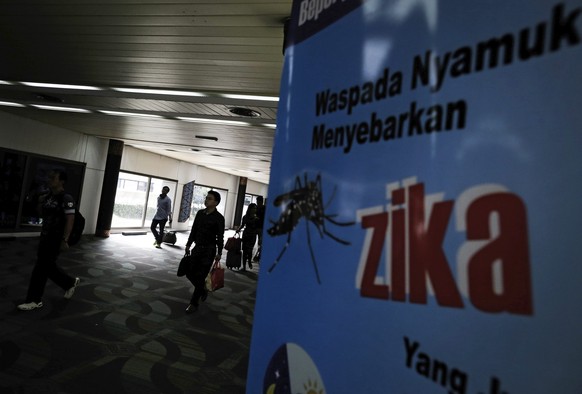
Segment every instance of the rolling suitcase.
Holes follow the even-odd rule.
[[[232,270],[233,269],[240,269],[242,264],[242,252],[239,250],[230,250],[227,252],[226,261],[226,267]]]
[[[174,231],[170,231],[168,232],[164,232],[163,241],[165,243],[171,244],[173,245],[176,243],[177,239],[176,232]]]

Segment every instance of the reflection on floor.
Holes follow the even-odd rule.
[[[226,287],[211,294],[195,314],[184,314],[192,289],[188,279],[176,277],[177,266],[182,254],[188,233],[179,233],[176,245],[164,244],[162,249],[154,248],[152,234],[133,236],[113,235],[106,239],[85,236],[81,243],[59,257],[60,264],[70,275],[81,277],[81,283],[71,300],[65,300],[61,289],[49,280],[43,298],[44,308],[26,312],[18,311],[15,306],[24,301],[30,274],[34,262],[38,238],[18,238],[0,243],[0,393],[184,393],[211,394],[245,393],[245,389],[258,267],[246,272],[226,271]]]

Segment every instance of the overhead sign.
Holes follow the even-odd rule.
[[[582,145],[582,5],[575,1],[496,1],[480,2],[305,0],[294,3],[283,78],[269,189],[247,388],[248,393],[479,393],[582,393],[582,341],[580,224],[582,193],[580,149]]]

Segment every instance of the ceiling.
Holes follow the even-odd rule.
[[[39,0],[1,0],[0,9],[0,110],[89,135],[120,140],[131,146],[268,184],[283,57],[284,24],[291,11],[292,0]],[[255,110],[261,116],[251,117],[231,113],[234,107]],[[225,120],[245,122],[241,124],[222,124],[208,123]],[[70,85],[62,88],[51,85],[22,84],[24,82]],[[58,111],[38,108],[33,105],[60,107]],[[150,90],[145,92],[127,91],[137,88]],[[84,112],[64,112],[62,107]],[[260,97],[238,97],[233,95],[252,95]],[[115,114],[100,111],[116,111],[124,114]]]

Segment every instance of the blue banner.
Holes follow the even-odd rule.
[[[271,173],[247,387],[248,393],[483,393],[582,393],[582,341],[580,224],[582,193],[580,149],[582,145],[582,5],[578,1],[440,2],[426,0],[356,1],[303,0],[294,2],[291,45],[286,52]]]

